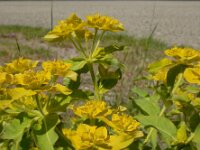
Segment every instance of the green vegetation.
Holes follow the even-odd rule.
[[[106,34],[111,32],[115,33],[124,30],[123,25],[117,20],[111,17],[98,14],[87,16],[87,20],[83,20],[73,13],[70,17],[62,21],[54,28],[44,36],[42,32],[46,29],[35,28],[31,31],[31,27],[19,27],[13,26],[13,29],[8,29],[2,30],[0,42],[1,53],[0,78],[0,149],[15,149],[66,150],[79,149],[112,150],[144,150],[148,149],[157,150],[200,150],[200,90],[200,51],[196,49],[185,47],[175,47],[166,49],[168,45],[153,39],[154,30],[147,38],[136,38],[133,36],[118,34]],[[4,63],[5,55],[10,59],[17,58],[8,63]],[[42,41],[45,40],[53,44],[49,47]],[[77,55],[72,57],[70,47]],[[56,54],[62,53],[59,57]],[[21,32],[16,31],[16,29],[21,30]],[[64,48],[64,53],[60,50]],[[32,59],[24,58],[28,56]],[[61,44],[54,44],[58,42]],[[67,58],[64,56],[71,56]]]
[[[48,29],[37,27],[22,26],[14,25],[0,25],[0,33],[1,35],[10,34],[21,34],[27,39],[32,40],[30,39],[35,39],[39,38],[39,39],[45,35],[48,31]]]
[[[138,38],[132,35],[108,33],[104,37],[100,45],[108,45],[109,43],[113,43],[119,45],[125,45],[125,50],[119,53],[115,54],[119,60],[125,64],[124,72],[123,77],[119,82],[117,86],[110,92],[109,97],[110,98],[114,96],[117,99],[119,99],[119,103],[122,101],[126,100],[130,90],[133,85],[141,85],[145,84],[137,81],[146,71],[146,64],[151,62],[156,59],[162,55],[162,51],[167,48],[167,44],[163,43],[158,40],[156,40],[149,36],[141,38]],[[72,45],[68,42],[58,43],[60,44],[55,43],[51,43],[51,47],[50,45],[44,42],[43,37],[49,30],[44,28],[12,25],[0,25],[0,64],[2,64],[18,57],[21,55],[27,58],[38,59],[62,59],[66,56],[72,57],[69,48],[72,49]],[[17,44],[18,43],[20,50],[20,55]],[[63,53],[60,56],[59,53]],[[127,88],[121,88],[125,86]]]

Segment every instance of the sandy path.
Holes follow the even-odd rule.
[[[190,45],[200,49],[200,2],[188,2],[172,2],[166,1],[162,2],[154,1],[151,2],[147,1],[103,1],[105,2],[99,1],[92,2],[84,1],[67,1],[65,2],[62,1],[58,2],[54,2],[54,22],[56,23],[59,19],[63,19],[67,16],[73,12],[75,12],[83,17],[88,14],[100,12],[104,14],[113,16],[117,18],[122,22],[123,22],[126,28],[126,32],[130,34],[134,34],[138,36],[144,36],[150,34],[150,33],[157,23],[158,25],[157,29],[155,33],[155,37],[171,44],[179,44]],[[8,2],[0,1],[0,24],[15,24],[37,26],[50,27],[50,2],[39,1],[31,2],[32,1],[26,2]]]

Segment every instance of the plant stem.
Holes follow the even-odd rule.
[[[42,106],[39,99],[37,94],[36,93],[35,97],[38,109],[43,116],[45,116],[45,115],[42,109]]]
[[[171,93],[173,95],[174,94],[181,83],[183,77],[183,73],[182,72],[179,76],[178,74],[178,79],[176,83],[174,85],[173,89]]]
[[[87,54],[85,53],[85,49],[83,48],[81,43],[79,39],[77,38],[75,38],[76,41],[80,48],[80,49],[85,57],[87,58]]]
[[[90,54],[91,56],[94,49],[96,38],[98,33],[98,29],[96,28],[95,27],[95,32],[93,40],[92,48],[90,52]]]
[[[70,38],[70,40],[73,44],[77,51],[85,57],[87,58],[86,54],[84,53],[82,49],[78,47],[75,41],[70,37],[69,40]]]
[[[106,31],[102,31],[101,35],[98,40],[94,49],[93,50],[93,51],[97,49]]]
[[[92,79],[94,90],[95,98],[98,100],[100,100],[99,89],[97,84],[96,77],[94,71],[93,64],[91,62],[87,65],[89,65],[89,69]]]

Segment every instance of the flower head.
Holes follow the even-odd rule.
[[[0,86],[1,88],[4,84],[8,83],[6,84],[12,84],[13,79],[13,75],[11,74],[6,73],[8,72],[1,72],[0,70]]]
[[[79,150],[82,149],[93,149],[99,147],[105,147],[105,146],[109,140],[109,137],[107,129],[104,127],[91,126],[84,124],[80,124],[74,132],[74,130],[64,129],[63,130],[63,134],[68,138],[69,138],[73,145],[75,149]]]
[[[152,77],[153,80],[160,81],[165,82],[163,83],[167,82],[167,75],[170,68],[165,67],[165,68],[160,69],[157,73],[155,73]]]
[[[72,64],[66,63],[65,63],[62,61],[56,60],[58,61],[49,61],[43,62],[42,66],[44,70],[44,71],[49,72],[53,75],[61,76],[66,77],[68,77],[73,80],[76,80],[77,76],[77,74],[70,69],[71,65]]]
[[[135,134],[135,131],[136,133],[138,126],[139,128],[140,123],[133,119],[132,117],[125,114],[113,114],[112,117],[112,123],[114,124],[115,130],[124,132],[128,134]]]
[[[166,55],[175,59],[175,61],[181,62],[186,64],[191,63],[195,61],[196,63],[197,59],[199,62],[200,58],[200,51],[198,50],[197,50],[190,48],[182,48],[174,47],[174,48],[166,50],[165,49],[165,53]]]
[[[51,78],[51,74],[48,72],[42,71],[36,72],[32,71],[28,71],[23,74],[19,73],[21,74],[16,74],[15,76],[16,84],[22,85],[26,87],[27,89],[36,90],[40,90],[44,88],[44,86],[48,84]]]
[[[2,68],[3,70],[4,71],[11,74],[23,73],[28,70],[32,69],[36,67],[38,63],[38,61],[33,61],[29,59],[22,58],[18,58],[20,59],[17,59],[13,61],[10,63],[8,63]]]
[[[87,25],[90,27],[95,28],[106,31],[110,31],[115,32],[124,30],[123,24],[121,23],[116,19],[112,18],[108,16],[104,16],[99,14],[94,14],[96,15],[87,16]]]
[[[192,83],[200,85],[200,67],[197,67],[193,68],[187,68],[184,72],[184,77],[186,80],[187,81],[190,83]]]
[[[72,33],[80,30],[83,30],[85,26],[85,24],[82,19],[77,16],[76,14],[72,14],[70,17],[65,20],[61,20],[58,24],[58,25],[55,26],[52,31],[51,31],[43,38],[48,41],[62,40],[67,38],[71,36]]]
[[[111,114],[112,111],[109,109],[106,103],[107,102],[94,100],[93,101],[89,101],[85,103],[85,104],[74,108],[73,110],[75,114],[81,117],[89,118],[93,119],[98,117],[101,116],[106,116],[110,114]]]

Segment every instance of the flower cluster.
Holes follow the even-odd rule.
[[[165,50],[165,54],[169,57],[163,59],[159,61],[149,65],[149,71],[153,74],[152,78],[155,80],[159,81],[163,81],[165,83],[167,82],[168,76],[170,72],[173,68],[177,67],[177,69],[180,69],[180,72],[183,73],[184,78],[190,83],[200,84],[200,80],[199,82],[200,76],[200,51],[198,50],[193,49],[189,48],[183,48],[173,47],[175,48]]]
[[[173,87],[171,95],[172,95],[173,101],[176,108],[180,110],[180,109],[184,110],[184,107],[189,107],[187,106],[191,104],[192,106],[199,107],[200,105],[200,99],[198,93],[193,91],[194,90],[190,90],[186,89],[189,88],[191,84],[193,88],[198,87],[200,84],[200,51],[198,50],[193,49],[189,48],[182,48],[174,47],[174,48],[166,50],[165,51],[167,58],[165,58],[152,64],[150,64],[149,69],[149,70],[152,74],[152,79],[159,81],[163,83],[168,86],[169,85]],[[174,82],[174,85],[170,85],[170,84]]]
[[[77,74],[70,69],[71,64],[67,64],[61,61],[51,61],[43,62],[42,64],[43,70],[38,64],[40,63],[37,61],[33,61],[29,59],[21,58],[15,60],[0,67],[0,90],[1,94],[0,99],[1,100],[0,109],[13,108],[13,105],[17,106],[18,104],[30,107],[36,106],[36,100],[34,100],[34,96],[38,96],[44,100],[44,95],[48,95],[48,92],[53,92],[60,93],[65,95],[69,95],[72,91],[65,86],[57,82],[53,79],[60,77],[68,77],[71,79],[76,80]]]
[[[73,130],[65,128],[63,130],[63,134],[71,141],[73,146],[77,149],[121,149],[125,148],[131,144],[135,139],[140,137],[143,136],[142,132],[138,130],[140,123],[138,122],[130,116],[124,113],[123,113],[117,109],[112,109],[107,105],[105,101],[94,100],[90,101],[89,101],[82,105],[72,107],[72,111],[79,117],[84,118],[93,122],[93,125],[89,125],[85,123],[79,124],[75,130]],[[99,123],[99,121],[103,123],[103,124],[97,126],[97,120]]]
[[[111,17],[105,16],[103,16],[99,14],[91,15],[92,16],[87,16],[87,20],[85,21],[80,18],[75,14],[72,14],[70,17],[64,20],[61,20],[53,29],[53,30],[48,33],[44,38],[45,40],[50,41],[58,41],[65,40],[69,38],[70,39],[73,37],[77,37],[86,39],[90,39],[93,35],[91,31],[90,32],[90,28],[93,28],[97,30],[108,31],[116,32],[119,31],[124,30],[122,23],[121,23],[117,20]]]
[[[106,31],[111,31],[116,32],[122,30],[120,31],[124,30],[124,28],[122,24],[123,23],[121,23],[117,20],[113,18],[107,16],[103,16],[99,14],[94,14],[96,15],[87,16],[87,22],[86,22],[89,27],[98,29]]]

